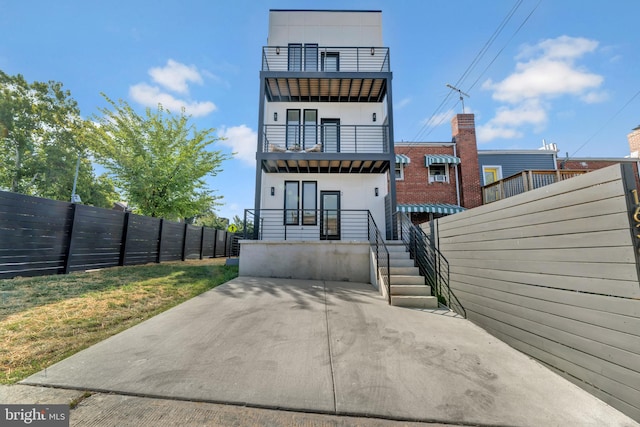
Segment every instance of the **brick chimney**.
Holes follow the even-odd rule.
[[[632,132],[628,135],[628,139],[630,150],[630,157],[640,157],[640,125],[639,127],[634,128]]]
[[[457,156],[462,160],[459,166],[461,201],[461,205],[468,209],[482,205],[482,199],[476,138],[474,114],[458,114],[451,120],[452,131],[452,135],[456,143]]]

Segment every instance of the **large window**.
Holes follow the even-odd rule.
[[[288,109],[287,112],[286,140],[286,148],[289,150],[293,150],[295,151],[300,149],[300,110],[296,109]]]
[[[299,225],[299,183],[296,181],[285,181],[285,198],[284,202],[285,216],[285,225]]]
[[[305,65],[305,71],[318,71],[318,44],[304,44],[305,56],[304,61]]]
[[[317,110],[309,110],[305,109],[303,115],[304,113],[304,118],[303,149],[307,149],[311,148],[318,143],[317,124]]]
[[[302,206],[303,214],[302,223],[304,225],[317,225],[317,182],[313,181],[302,181]]]
[[[292,43],[288,45],[288,71],[302,71],[302,44],[298,43]]]

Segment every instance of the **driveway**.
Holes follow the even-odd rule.
[[[25,380],[22,384],[50,386],[143,397],[240,405],[252,407],[412,421],[511,426],[619,425],[634,426],[639,425],[591,395],[490,335],[470,322],[444,311],[419,311],[389,306],[370,284],[240,277],[91,347]]]

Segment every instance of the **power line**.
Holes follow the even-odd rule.
[[[485,55],[490,47],[511,19],[524,0],[519,0],[511,9],[503,19],[496,29],[488,39],[458,80],[456,82],[455,86],[459,87],[473,70]],[[414,142],[418,140],[422,137],[426,137],[438,126],[445,120],[443,116],[434,127],[434,119],[443,109],[443,107],[451,97],[451,92],[449,92],[434,111],[429,118],[418,132],[414,138]],[[519,27],[521,28],[524,23]],[[427,132],[430,127],[431,129]],[[489,68],[487,67],[485,71]]]
[[[640,95],[640,89],[612,116],[590,137],[570,156],[574,157],[576,153],[586,146],[590,142],[607,126],[637,97]]]

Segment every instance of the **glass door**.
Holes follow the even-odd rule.
[[[322,131],[322,136],[323,152],[334,153],[340,152],[340,119],[321,119]]]
[[[320,240],[340,240],[340,191],[321,191],[320,204]]]

